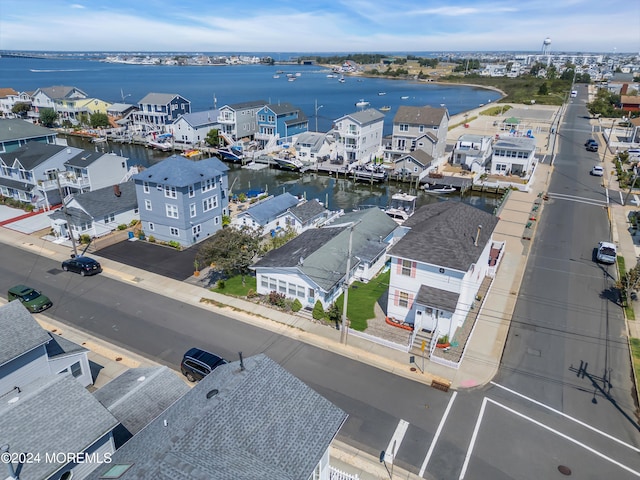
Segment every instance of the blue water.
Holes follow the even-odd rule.
[[[387,105],[392,108],[385,116],[385,134],[391,134],[393,117],[399,105],[426,106],[438,107],[444,104],[451,115],[497,100],[500,96],[496,91],[466,86],[445,85],[389,79],[345,77],[346,81],[341,83],[335,78],[327,78],[328,70],[319,66],[259,65],[215,66],[152,66],[113,64],[83,59],[44,59],[0,57],[0,84],[18,91],[33,91],[38,88],[59,85],[78,87],[90,96],[110,102],[121,102],[124,95],[126,103],[135,104],[150,92],[181,94],[191,102],[192,112],[213,108],[215,96],[218,107],[228,104],[254,100],[263,100],[270,103],[288,102],[302,109],[309,119],[309,130],[315,130],[317,121],[318,131],[328,131],[336,119],[359,110],[354,104],[363,98],[375,109]],[[277,70],[302,74],[295,82],[288,82],[285,73],[278,80],[272,77]],[[387,93],[380,97],[379,92]]]

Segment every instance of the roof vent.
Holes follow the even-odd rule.
[[[120,197],[121,195],[121,191],[119,185],[115,184],[117,185],[113,185],[114,194],[116,197]]]

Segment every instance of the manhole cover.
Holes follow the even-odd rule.
[[[558,471],[562,474],[568,476],[572,475],[570,474],[572,473],[570,468],[566,466],[562,465],[561,465],[559,466],[558,467]]]

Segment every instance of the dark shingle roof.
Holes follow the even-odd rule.
[[[447,115],[447,109],[443,107],[441,108],[436,108],[428,106],[419,107],[402,105],[399,106],[393,121],[394,125],[398,123],[419,125],[438,126],[441,124],[443,117]]]
[[[67,209],[70,216],[84,221],[96,219],[101,220],[105,215],[126,212],[137,208],[137,199],[135,189],[135,184],[132,182],[125,182],[118,185],[121,196],[116,196],[113,186],[107,187],[92,191],[76,195],[72,198],[83,208],[81,209],[71,207]],[[64,219],[64,212],[59,210],[48,216],[54,219]]]
[[[403,161],[409,157],[411,157],[415,161],[424,167],[429,166],[433,160],[433,157],[423,150],[418,149],[409,153],[398,158],[395,162],[396,163]]]
[[[0,156],[5,164],[12,165],[16,158],[25,169],[26,170],[31,170],[43,163],[50,158],[68,147],[60,145],[49,144],[32,141],[9,153],[3,153]]]
[[[198,161],[194,161],[186,158],[180,155],[173,155],[168,158],[135,175],[133,179],[140,182],[145,181],[160,184],[165,184],[177,187],[184,187],[215,177],[225,175],[229,168],[220,160],[214,157],[209,158]]]
[[[339,119],[346,118],[350,118],[354,121],[361,125],[365,125],[379,121],[384,119],[384,114],[377,110],[372,108],[352,113],[344,116]]]
[[[239,219],[245,216],[249,216],[255,220],[258,224],[263,226],[299,203],[299,199],[293,195],[287,192],[286,192],[277,196],[270,198],[250,207],[244,212],[238,215]]]
[[[71,93],[77,92],[81,94],[84,98],[88,97],[86,93],[76,87],[68,86],[53,86],[41,88],[38,90],[44,93],[50,98],[54,100],[62,100],[70,97]]]
[[[308,479],[347,417],[344,412],[264,355],[258,355],[244,360],[244,370],[240,369],[239,362],[221,366],[208,375],[154,421],[114,453],[111,465],[101,465],[86,478],[96,480],[114,464],[132,464],[130,468],[119,478],[123,480],[159,480],[179,478],[185,480],[293,480]]]
[[[187,392],[189,388],[176,374],[165,366],[129,369],[93,393],[95,398],[116,417],[131,434],[136,434]]]
[[[69,374],[58,375],[42,377],[22,387],[20,393],[13,396],[18,399],[12,402],[4,401],[0,403],[0,428],[3,443],[9,444],[12,452],[27,452],[41,455],[41,462],[24,464],[19,478],[30,479],[40,479],[49,478],[52,474],[65,465],[66,461],[44,461],[46,455],[55,452],[82,452],[114,428],[119,423],[84,387]],[[64,460],[64,455],[59,458]]]
[[[241,102],[230,104],[224,105],[227,107],[235,111],[248,109],[259,108],[263,107],[263,106],[267,105],[267,102],[263,100],[256,100],[250,101]]]
[[[66,165],[72,166],[80,168],[85,168],[106,155],[115,157],[112,159],[115,163],[116,159],[120,159],[124,160],[125,158],[112,153],[93,152],[85,150],[82,150],[76,155],[70,159],[65,162],[65,166]]]
[[[403,225],[411,230],[390,249],[389,255],[420,262],[427,263],[466,272],[478,259],[490,238],[498,221],[497,217],[472,206],[456,201],[444,201],[420,207]],[[474,245],[479,225],[482,226],[478,239],[477,246]]]
[[[49,335],[36,321],[20,301],[16,300],[0,306],[0,366],[23,354],[49,342],[51,339]]]
[[[34,124],[28,121],[19,119],[0,119],[0,142],[4,142],[12,140],[47,137],[47,136],[51,136],[53,137],[57,135],[55,131]]]
[[[156,93],[150,92],[137,103],[139,104],[162,105],[168,105],[175,97],[185,98],[178,94],[166,93]]]
[[[47,332],[51,339],[51,340],[46,346],[47,354],[49,358],[60,357],[71,354],[88,351],[88,349],[69,340],[59,335],[55,335],[49,332]]]
[[[433,287],[422,285],[420,288],[416,297],[416,303],[449,312],[455,312],[458,304],[459,293],[444,290]]]
[[[290,209],[290,212],[304,224],[309,221],[326,211],[325,207],[316,199],[313,199],[302,203]]]

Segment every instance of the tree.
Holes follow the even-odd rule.
[[[93,114],[92,114],[90,118],[90,123],[93,128],[105,127],[109,127],[109,121],[108,117],[105,113],[97,112]]]
[[[620,290],[623,297],[626,301],[626,305],[631,305],[632,295],[633,292],[637,291],[640,286],[640,260],[632,269],[625,273],[623,273],[623,277],[618,282],[617,286]]]
[[[208,240],[203,243],[196,256],[201,265],[215,264],[215,269],[223,273],[228,276],[238,273],[244,276],[248,273],[248,267],[251,265],[259,250],[260,244],[260,236],[258,231],[248,226],[243,226],[239,228],[230,227],[219,230]]]
[[[12,108],[12,113],[13,113],[20,117],[25,117],[27,113],[31,109],[31,105],[27,103],[16,103]]]
[[[205,138],[205,142],[210,146],[215,147],[219,146],[220,142],[219,132],[218,129],[211,129],[207,134]]]
[[[549,91],[548,86],[546,82],[543,82],[540,86],[538,91],[538,95],[548,95]]]
[[[39,120],[42,125],[46,127],[53,127],[58,118],[58,114],[53,109],[49,108],[41,108],[39,114]]]
[[[325,312],[322,303],[318,300],[317,300],[314,305],[312,312],[312,317],[317,320],[319,320],[325,317]]]

